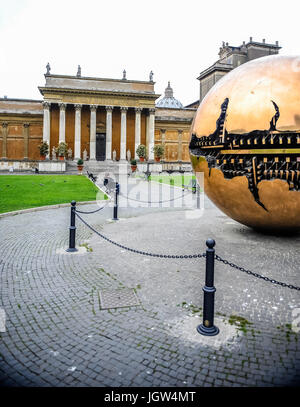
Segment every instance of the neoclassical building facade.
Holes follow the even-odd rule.
[[[169,83],[162,100],[159,94],[155,93],[152,71],[149,76],[149,81],[127,80],[125,70],[122,79],[114,79],[87,77],[81,76],[81,67],[75,76],[51,74],[48,63],[44,86],[38,88],[43,98],[42,100],[13,99],[6,98],[0,99],[0,148],[1,160],[39,160],[39,151],[38,147],[42,140],[47,141],[50,147],[49,158],[52,159],[51,152],[61,142],[65,142],[72,151],[72,159],[76,160],[85,157],[92,161],[125,161],[129,156],[136,157],[136,148],[140,143],[147,146],[147,159],[151,162],[154,158],[153,147],[155,143],[165,144],[165,162],[189,162],[188,148],[189,130],[196,109],[184,108],[173,96],[173,91]]]

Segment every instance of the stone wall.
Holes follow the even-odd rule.
[[[12,168],[14,172],[15,171],[20,172],[26,171],[30,172],[34,172],[34,168],[38,168],[40,172],[66,172],[66,163],[57,161],[58,162],[48,161],[25,161],[9,160],[3,161],[5,160],[0,160],[0,171],[11,171]]]

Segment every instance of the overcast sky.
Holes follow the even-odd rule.
[[[150,70],[154,71],[155,91],[163,94],[169,79],[174,90],[174,95],[185,105],[199,99],[199,82],[196,78],[202,70],[214,63],[218,58],[219,48],[223,41],[235,46],[240,45],[252,36],[254,41],[261,41],[264,37],[267,43],[275,43],[276,39],[282,47],[281,54],[288,55],[300,55],[299,19],[300,2],[289,0],[282,1],[252,0],[247,2],[228,0],[224,1],[180,0],[126,0],[0,0],[0,97],[42,99],[37,87],[44,84],[45,65],[50,62],[52,74],[76,75],[78,63],[82,70],[82,76],[89,76],[109,78],[122,78],[123,68],[127,70],[127,79],[148,80]]]

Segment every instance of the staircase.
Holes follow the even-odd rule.
[[[119,164],[120,163],[111,161],[112,162],[102,161],[96,161],[92,160],[94,161],[85,161],[84,163],[83,174],[86,174],[87,171],[94,174],[94,175],[98,175],[100,173],[109,173],[114,174],[119,173]],[[78,172],[77,165],[76,161],[67,161],[67,165],[66,174],[77,174]],[[129,172],[130,172],[130,166],[131,165],[126,162],[122,165],[122,171]]]
[[[83,175],[88,171],[94,175],[98,175],[101,173],[107,173],[114,174],[127,173],[127,174],[131,173],[131,165],[126,161],[122,162],[106,161],[99,161],[94,160],[90,161],[84,161]],[[191,172],[192,168],[190,163],[167,162],[155,163],[156,162],[148,163],[138,163],[138,171],[142,173],[147,171],[161,173],[162,171],[171,172]],[[78,174],[77,161],[67,161],[66,174]]]

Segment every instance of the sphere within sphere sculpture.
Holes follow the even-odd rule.
[[[230,72],[217,82],[205,97],[199,107],[191,128],[190,153],[191,160],[195,173],[204,172],[204,188],[207,195],[222,211],[233,219],[245,225],[255,228],[267,230],[300,230],[300,57],[291,57],[275,55],[256,59],[244,64]]]

